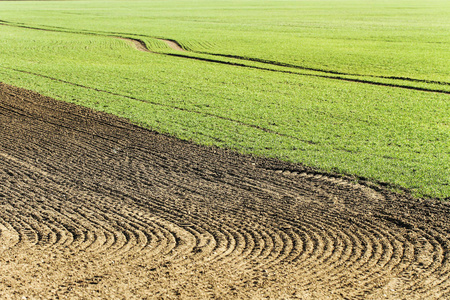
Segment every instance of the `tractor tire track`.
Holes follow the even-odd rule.
[[[123,119],[45,97],[33,92],[0,84],[0,269],[0,298],[10,299],[35,298],[61,298],[82,299],[109,298],[258,299],[262,298],[279,299],[450,299],[450,205],[432,200],[414,199],[406,193],[396,194],[377,184],[353,181],[348,177],[320,173],[302,166],[264,158],[257,158],[211,147],[203,147],[140,128]]]
[[[446,88],[450,83],[445,81],[428,80],[398,76],[386,76],[348,73],[331,70],[301,66],[286,63],[263,59],[234,55],[187,50],[179,43],[172,39],[166,39],[153,36],[138,35],[143,38],[148,38],[164,42],[168,47],[178,53],[155,52],[151,51],[143,41],[137,38],[125,37],[131,35],[136,36],[135,34],[98,32],[92,31],[75,31],[69,28],[41,26],[41,27],[30,26],[22,23],[15,23],[4,20],[0,20],[0,25],[34,30],[65,33],[117,38],[125,41],[130,45],[139,51],[181,58],[206,62],[273,72],[320,78],[350,82],[419,91],[446,94],[450,94],[450,91]],[[403,81],[411,83],[434,84],[443,87],[437,88],[431,88],[411,85],[400,83]],[[202,55],[204,56],[198,56],[187,55],[179,52],[182,52]],[[252,61],[261,64],[260,66],[252,65]],[[380,79],[390,80],[391,82],[376,81]],[[232,61],[222,60],[222,58],[234,59]],[[288,70],[279,69],[273,67],[284,67]],[[318,72],[316,73],[306,73],[301,71]]]

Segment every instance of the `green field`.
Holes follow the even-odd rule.
[[[349,1],[345,0],[323,1],[173,1],[0,1],[0,81],[34,90],[53,97],[122,116],[149,128],[203,144],[231,148],[242,152],[273,157],[388,184],[395,188],[407,188],[417,195],[450,199],[450,12],[450,1]],[[153,53],[139,52],[125,41],[115,37],[128,37],[142,40]],[[172,50],[161,39],[176,40],[187,52]]]

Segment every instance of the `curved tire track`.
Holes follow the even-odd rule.
[[[44,97],[32,92],[0,84],[0,269],[0,298],[42,297],[99,298],[137,298],[148,297],[249,299],[253,298],[378,299],[444,299],[450,297],[450,244],[449,237],[450,205],[436,201],[415,199],[405,195],[394,194],[377,185],[351,182],[350,178],[318,173],[301,166],[268,159],[245,156],[214,148],[205,148],[139,128],[122,119]]]

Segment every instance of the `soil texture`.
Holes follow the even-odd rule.
[[[436,201],[418,199],[390,192],[380,185],[354,181],[349,178],[320,173],[296,164],[238,154],[232,151],[200,146],[141,128],[119,118],[48,98],[29,91],[0,83],[0,299],[450,299],[450,240],[450,205]]]

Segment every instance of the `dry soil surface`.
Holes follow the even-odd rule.
[[[449,263],[450,249],[449,234],[450,206],[446,204],[392,193],[378,185],[354,182],[347,178],[317,173],[302,166],[274,160],[241,155],[231,151],[202,147],[135,126],[122,119],[51,99],[32,92],[0,84],[0,299],[320,299],[450,299]]]
[[[146,52],[151,52],[143,41],[136,39],[122,37],[116,36],[112,36],[114,37],[123,40],[127,41],[128,43],[139,51]],[[170,48],[177,51],[185,52],[185,51],[180,45],[180,44],[174,41],[170,40],[162,39],[157,39],[161,41],[162,41]]]

